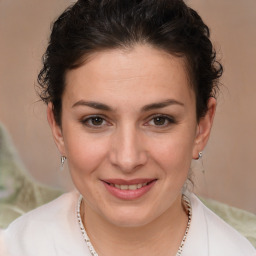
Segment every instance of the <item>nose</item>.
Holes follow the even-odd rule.
[[[145,165],[148,160],[148,154],[144,142],[143,144],[142,134],[138,132],[134,126],[134,128],[128,127],[118,129],[113,136],[111,142],[111,149],[109,153],[111,164],[115,166],[123,172],[130,173]]]

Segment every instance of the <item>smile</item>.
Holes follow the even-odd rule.
[[[123,180],[119,180],[115,179],[116,180],[102,180],[103,183],[108,192],[112,195],[120,199],[127,200],[133,200],[141,197],[149,192],[156,182],[158,180],[154,179],[140,179],[127,181]]]
[[[149,183],[144,182],[146,183],[142,183],[131,185],[123,185],[115,184],[111,183],[110,186],[112,186],[122,190],[135,190],[143,187],[147,185]]]

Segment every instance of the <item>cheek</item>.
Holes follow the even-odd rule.
[[[81,179],[85,176],[92,175],[97,168],[104,160],[107,150],[108,146],[108,142],[103,139],[99,139],[87,136],[74,136],[70,135],[72,136],[67,136],[67,141],[66,139],[65,144],[69,166],[72,177]],[[77,134],[76,132],[71,134]]]
[[[166,175],[173,175],[171,176],[177,175],[186,176],[189,170],[191,162],[193,149],[193,136],[189,132],[179,132],[171,134],[162,139],[157,142],[153,142],[151,145],[151,155],[155,162],[164,170]]]

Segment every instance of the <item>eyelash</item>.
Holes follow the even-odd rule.
[[[156,118],[163,118],[165,123],[164,125],[157,125],[155,124],[152,126],[160,128],[165,128],[172,124],[175,124],[176,122],[174,118],[170,116],[161,114],[157,114],[152,116],[151,116],[149,121],[145,124],[148,125],[149,123],[149,122],[153,121],[153,123]]]
[[[105,126],[111,126],[111,125],[108,121],[107,122],[105,117],[100,115],[92,115],[94,116],[90,116],[82,120],[81,121],[82,124],[87,126],[90,128],[95,129],[99,129]],[[155,125],[157,124],[152,125],[152,126],[160,128],[165,128],[172,124],[175,124],[176,122],[174,118],[167,115],[160,114],[156,114],[156,115],[151,116],[149,120],[143,125],[147,126],[151,126],[150,125],[149,123],[152,121],[156,121],[156,118],[163,118],[164,120],[164,124],[162,125]],[[91,124],[88,123],[91,122],[97,118],[101,120],[104,124],[97,125]],[[167,121],[167,125],[166,123]]]
[[[94,120],[98,118],[102,120],[102,121],[106,123],[106,124],[104,125],[108,125],[105,117],[100,115],[92,115],[94,116],[90,116],[82,120],[81,121],[82,124],[88,126],[89,128],[98,129],[102,128],[102,126],[105,126],[101,124],[102,125],[97,125],[89,124],[89,122]]]

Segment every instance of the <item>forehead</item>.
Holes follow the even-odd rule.
[[[68,71],[66,75],[66,87],[64,93],[72,101],[79,100],[83,97],[88,98],[92,97],[93,100],[102,101],[112,97],[112,100],[116,99],[122,102],[134,98],[143,97],[143,100],[154,101],[163,98],[173,98],[186,101],[190,100],[194,101],[194,94],[192,88],[189,83],[185,62],[183,58],[174,56],[162,51],[146,45],[139,45],[133,48],[124,50],[118,49],[98,52],[93,54],[78,68]]]

